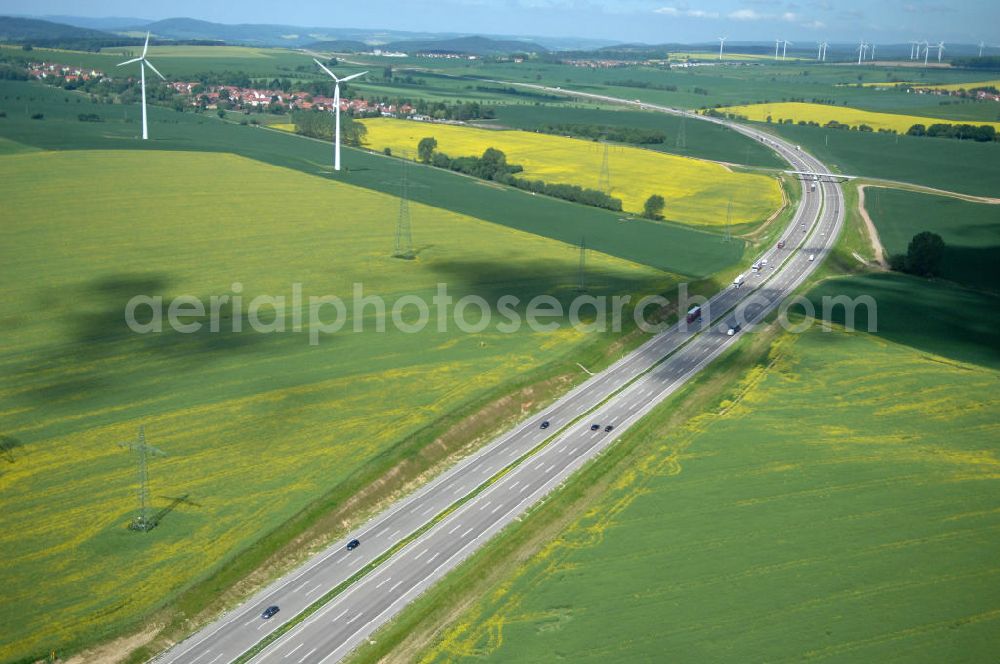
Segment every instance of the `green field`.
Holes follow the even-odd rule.
[[[741,258],[745,244],[740,240],[728,242],[721,235],[691,229],[679,224],[657,223],[640,220],[624,222],[621,214],[539,196],[426,167],[409,168],[411,200],[577,245],[584,236],[588,246],[615,256],[693,278],[703,278],[732,266]],[[191,150],[234,153],[264,162],[390,194],[399,194],[400,161],[349,148],[342,152],[346,170],[335,176],[331,169],[332,151],[331,145],[282,132],[223,122],[216,117],[150,107],[150,139],[141,147],[154,150]],[[0,110],[8,114],[0,119],[0,136],[22,144],[52,150],[79,149],[135,149],[138,145],[138,106],[91,104],[85,97],[39,84],[0,81]],[[105,122],[79,122],[79,113],[97,113]],[[45,114],[42,120],[29,119],[37,111]]]
[[[942,277],[963,285],[996,293],[1000,290],[1000,205],[974,203],[948,197],[931,195],[896,189],[869,188],[866,197],[866,207],[878,230],[882,243],[889,254],[905,253],[912,236],[923,231],[931,231],[941,235],[947,245],[942,268]]]
[[[948,139],[890,135],[795,125],[780,125],[759,123],[755,126],[773,131],[811,152],[834,172],[900,181],[957,192],[982,196],[997,196],[1000,179],[1000,143],[980,143]]]
[[[614,487],[508,576],[490,587],[413,661],[869,661],[989,661],[1000,647],[1000,570],[994,553],[1000,543],[1000,472],[998,370],[956,363],[867,335],[814,330],[780,338],[767,359],[746,374],[729,398],[679,429],[666,427],[664,409],[627,439],[642,450],[611,479]]]
[[[309,345],[308,325],[299,333],[292,328],[292,283],[301,283],[304,296],[334,294],[350,302],[354,282],[391,303],[405,293],[429,299],[442,281],[455,298],[478,293],[491,302],[507,292],[523,299],[546,292],[566,301],[577,294],[577,247],[416,203],[410,205],[419,257],[411,262],[391,258],[398,199],[230,155],[183,152],[77,150],[0,156],[6,255],[1,265],[0,435],[15,447],[0,469],[0,549],[3,553],[0,662],[79,647],[128,626],[214,572],[294,515],[368,468],[387,468],[409,437],[510,384],[615,336],[563,331],[465,334],[452,324],[442,333],[432,324],[421,333],[377,332],[375,310],[349,318],[343,332]],[[224,314],[220,332],[133,334],[124,324],[124,305],[133,295],[192,295],[207,304],[209,296],[234,293],[233,282],[240,282],[246,308],[254,296],[266,294],[288,298],[287,333],[253,333],[245,313]],[[143,535],[125,530],[135,505],[134,459],[115,444],[132,438],[143,423],[150,442],[169,454],[151,462],[153,507],[167,512],[155,532]],[[586,280],[591,294],[662,292],[674,278],[656,270],[590,251]],[[352,333],[354,321],[365,324],[365,332]],[[267,306],[262,320],[275,318]]]

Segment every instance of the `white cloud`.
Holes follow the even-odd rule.
[[[783,21],[790,22],[794,22],[799,18],[796,14],[792,12],[785,12],[781,17]]]
[[[826,27],[822,21],[817,20],[813,20],[813,21],[801,24],[804,27],[810,29],[820,29]]]
[[[729,18],[734,20],[749,21],[762,19],[764,17],[757,12],[751,9],[741,9],[731,12],[728,16]]]
[[[694,18],[711,19],[716,19],[720,17],[718,12],[693,9],[688,9],[683,6],[679,7],[662,7],[654,10],[654,12],[665,15],[678,17],[682,16]]]

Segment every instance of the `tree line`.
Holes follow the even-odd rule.
[[[559,124],[548,124],[537,129],[543,133],[558,135],[568,135],[596,140],[601,139],[621,143],[645,145],[654,144],[662,144],[666,142],[667,136],[663,131],[630,127],[616,127],[604,125],[563,123]]]
[[[292,112],[291,117],[296,133],[314,138],[326,140],[333,140],[334,124],[333,113],[311,110],[298,110]],[[341,139],[343,144],[358,147],[362,145],[367,129],[361,122],[354,120],[349,114],[341,113]]]
[[[486,180],[494,181],[534,193],[615,211],[622,211],[622,201],[600,191],[569,184],[547,183],[543,181],[516,177],[516,174],[523,172],[523,166],[509,163],[504,152],[492,147],[486,149],[480,157],[473,156],[453,158],[437,150],[437,140],[432,137],[424,137],[418,144],[417,149],[418,159],[424,163],[440,168],[462,173]]]

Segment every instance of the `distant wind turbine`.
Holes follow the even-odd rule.
[[[350,75],[343,78],[339,78],[318,60],[314,58],[315,63],[335,81],[334,98],[335,115],[334,150],[334,171],[340,171],[340,147],[341,143],[340,124],[340,83],[348,81],[359,77],[367,73],[367,71]]]
[[[929,44],[926,40],[923,42],[924,56],[924,63],[925,67],[928,63],[929,45]]]
[[[140,63],[141,90],[142,98],[142,140],[148,140],[146,97],[145,68],[147,66],[162,79],[167,80],[146,58],[149,42],[150,34],[148,31],[141,56],[118,64],[117,66],[121,66],[136,63]]]
[[[863,57],[866,50],[867,46],[862,39],[858,47],[858,51],[859,55],[857,64],[860,65],[862,62]]]
[[[875,52],[876,46],[873,42],[870,46],[871,46],[871,56],[870,58],[873,62],[875,59]]]
[[[793,43],[788,41],[789,40],[783,40],[782,60],[784,60],[786,56],[787,48],[788,45],[793,45]]]
[[[723,50],[724,44],[727,39],[727,37],[719,37],[716,39],[718,39],[720,43],[719,56],[719,60],[721,61],[723,57]]]
[[[775,60],[777,60],[779,56],[779,50],[781,42],[781,40],[776,38],[775,43],[775,57],[774,55]]]
[[[979,50],[978,54],[981,58],[983,54],[983,50],[985,45],[983,41],[980,41],[978,45]]]
[[[943,41],[940,41],[937,46],[938,50],[937,60],[940,63],[942,59],[943,50],[945,50],[945,46]]]

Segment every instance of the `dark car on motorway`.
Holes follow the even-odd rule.
[[[279,607],[275,605],[267,607],[261,615],[262,619],[269,619],[279,612]]]
[[[782,249],[784,248],[786,243],[785,242],[784,240],[778,242],[777,247],[778,249]]]
[[[540,426],[541,429],[546,429],[550,426],[550,422],[546,420],[547,421],[543,421]]]
[[[604,429],[605,432],[609,432],[613,430],[615,426],[611,425],[607,425]]]
[[[357,539],[353,539],[348,543],[346,548],[350,551],[355,549],[360,545],[360,541]]]
[[[596,431],[600,429],[600,425],[598,424],[592,424],[590,428],[591,431]]]

